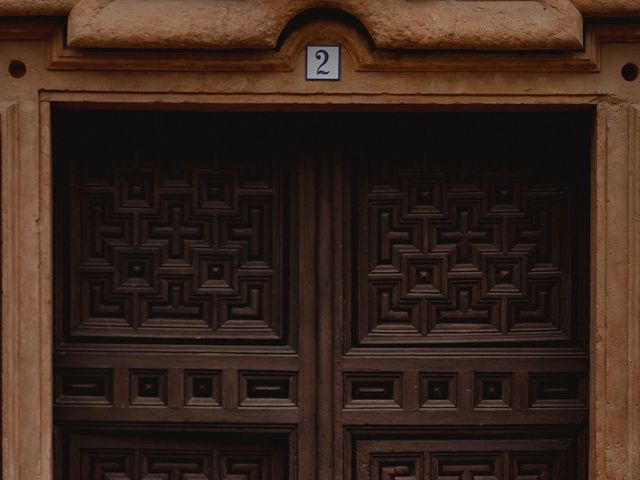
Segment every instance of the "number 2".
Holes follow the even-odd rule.
[[[322,49],[317,51],[315,55],[316,59],[321,60],[322,58],[322,63],[318,66],[316,74],[320,75],[327,75],[331,72],[321,69],[328,63],[329,59],[329,54],[326,50]]]

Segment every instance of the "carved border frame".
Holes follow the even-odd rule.
[[[51,257],[50,148],[49,105],[30,100],[17,103],[0,103],[0,124],[2,184],[2,425],[2,479],[51,478],[52,446],[52,362]]]
[[[2,357],[3,479],[8,480],[51,480],[51,435],[52,431],[51,398],[51,212],[49,102],[83,100],[111,104],[135,103],[143,109],[146,95],[45,93],[40,102],[0,103],[0,129],[2,144]],[[590,478],[594,480],[639,478],[640,474],[640,407],[640,332],[638,299],[640,292],[640,106],[601,101],[598,105],[593,152],[592,233],[592,288]],[[532,97],[504,98],[503,105],[516,104],[521,107],[560,104],[588,105],[594,98]],[[458,96],[457,105],[478,105],[482,100],[471,96]],[[167,94],[164,99],[167,105],[186,103],[187,97]],[[227,107],[256,99],[234,96],[225,102]],[[449,101],[426,96],[423,107]],[[317,449],[331,448],[320,441]]]
[[[417,37],[435,48],[446,48],[464,41],[463,48],[478,49],[491,45],[513,48],[519,45],[526,49],[546,48],[580,48],[581,29],[576,22],[582,22],[582,18],[631,17],[640,15],[640,0],[525,0],[519,5],[484,5],[480,2],[461,4],[439,5],[428,2],[403,5],[410,13],[427,13],[435,18],[441,14],[452,15],[454,22],[447,21],[443,27],[434,21],[427,25],[432,31],[421,32]],[[182,42],[194,46],[200,45],[233,47],[238,45],[232,36],[217,38],[213,27],[222,27],[221,32],[225,32],[226,24],[207,23],[195,13],[181,18],[189,20],[189,25],[176,29],[173,38],[162,28],[164,21],[154,25],[153,30],[127,32],[132,20],[127,18],[119,25],[122,9],[115,5],[106,16],[102,10],[114,4],[124,5],[128,0],[0,0],[0,15],[27,16],[66,16],[76,9],[70,22],[72,29],[69,39],[72,44],[89,46],[122,44],[144,46],[161,40],[175,49]],[[262,25],[264,17],[258,17],[260,22],[246,25],[239,38],[248,38],[251,29],[263,31],[266,25],[272,31],[262,39],[258,37],[256,47],[263,45],[274,46],[278,34],[289,20],[305,9],[323,7],[342,9],[354,15],[362,15],[364,23],[370,23],[372,37],[379,36],[379,47],[399,47],[411,38],[404,33],[404,24],[392,35],[393,29],[385,31],[385,21],[376,21],[376,10],[387,10],[393,6],[388,0],[361,2],[357,0],[273,0],[268,2],[278,10],[262,9],[262,13],[271,12],[268,24]],[[506,36],[496,40],[484,38],[481,19],[488,25],[493,23],[496,14],[504,21],[494,32]],[[549,25],[527,25],[526,9],[538,8],[538,12]],[[187,0],[180,6],[171,8],[170,12],[179,12],[182,8],[195,9],[203,5],[196,0]],[[442,32],[453,25],[456,31],[455,35],[444,39]],[[209,6],[203,12],[224,12],[226,7]],[[251,10],[260,11],[253,6],[238,8],[253,19]],[[153,18],[153,8],[139,11]],[[105,29],[100,32],[90,32],[93,27]],[[560,35],[552,29],[559,27],[564,31]],[[544,38],[544,32],[551,30],[552,36]],[[516,20],[515,24],[506,24],[507,20]],[[244,19],[240,14],[235,20]],[[158,36],[153,38],[150,33]]]

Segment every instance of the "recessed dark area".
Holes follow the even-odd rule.
[[[621,70],[621,74],[623,78],[627,81],[632,82],[638,79],[639,73],[640,75],[640,70],[637,64],[631,62],[624,65]]]
[[[8,70],[10,75],[14,78],[19,79],[25,76],[27,72],[27,68],[25,64],[21,61],[17,60],[12,60],[9,64]]]

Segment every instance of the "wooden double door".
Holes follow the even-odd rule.
[[[588,361],[589,116],[579,112],[519,113],[274,113],[97,111],[58,109],[54,112],[55,325],[54,372],[55,468],[57,480],[281,480],[285,479],[416,480],[583,480],[587,471]]]

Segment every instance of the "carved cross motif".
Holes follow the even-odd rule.
[[[456,264],[469,264],[473,262],[473,246],[480,244],[493,244],[493,239],[491,233],[491,228],[479,227],[472,208],[463,208],[458,211],[458,220],[455,227],[450,227],[443,229],[439,229],[438,241],[442,244],[448,244],[453,245],[456,250]]]

